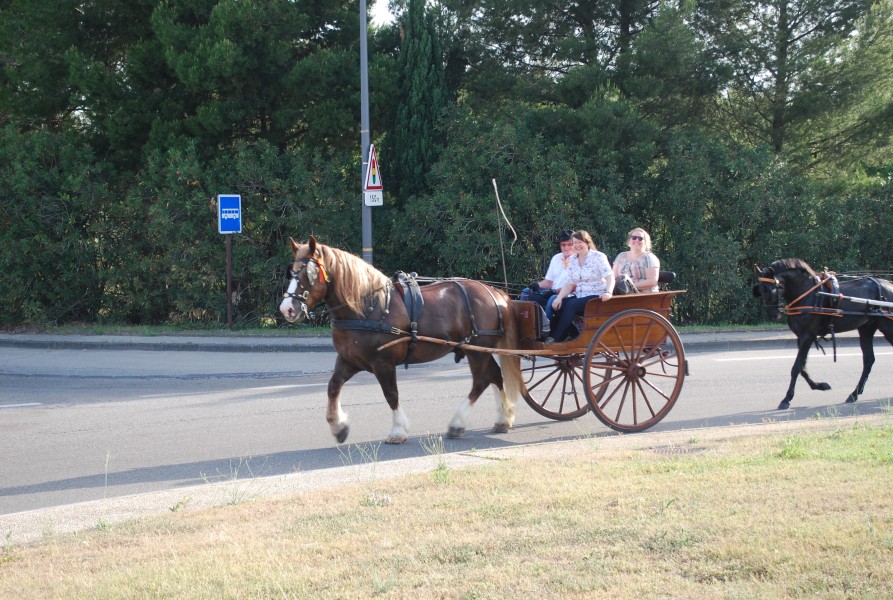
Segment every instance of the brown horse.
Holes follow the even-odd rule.
[[[300,322],[306,318],[308,310],[324,301],[332,318],[332,340],[338,355],[328,386],[328,404],[326,418],[337,441],[345,442],[349,431],[347,416],[341,407],[340,394],[345,383],[361,370],[371,372],[376,378],[392,411],[393,425],[386,443],[402,443],[406,440],[408,421],[399,404],[396,374],[396,365],[423,363],[438,359],[451,352],[467,357],[473,378],[471,393],[457,409],[449,425],[448,436],[457,437],[464,434],[471,407],[490,384],[496,386],[498,415],[493,432],[506,433],[514,422],[514,406],[523,386],[518,356],[500,356],[501,370],[491,354],[466,350],[414,339],[416,335],[490,348],[518,348],[517,326],[509,298],[504,292],[473,280],[451,279],[419,286],[420,296],[411,301],[423,307],[412,321],[404,296],[410,292],[361,259],[344,251],[321,244],[312,236],[306,245],[290,240],[295,259],[291,269],[291,281],[279,309],[289,322]],[[381,346],[400,338],[408,340],[380,350]]]

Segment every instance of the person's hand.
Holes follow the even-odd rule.
[[[531,291],[538,291],[540,290],[539,286],[539,282],[533,282],[528,285]]]
[[[601,296],[601,300],[604,301],[611,299],[614,295],[610,292],[604,292]]]
[[[560,297],[556,296],[552,303],[553,310],[560,310],[562,304],[562,300]]]

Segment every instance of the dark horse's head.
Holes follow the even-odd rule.
[[[294,261],[288,271],[290,282],[287,290],[280,305],[280,311],[288,322],[302,322],[308,318],[308,311],[322,301],[328,293],[329,284],[331,280],[319,247],[315,238],[311,236],[307,244],[303,246],[290,237],[291,248],[294,254]]]
[[[800,294],[800,289],[792,289],[798,287],[793,275],[797,275],[797,280],[809,281],[816,278],[816,274],[808,264],[799,259],[782,259],[774,262],[767,268],[755,267],[757,281],[752,288],[754,297],[762,299],[766,311],[766,315],[769,320],[781,320],[784,316],[782,305],[782,298],[785,297],[785,292]]]

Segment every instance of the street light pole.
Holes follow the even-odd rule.
[[[360,176],[361,186],[361,198],[363,198],[363,187],[368,166],[370,141],[369,122],[369,97],[367,31],[367,7],[366,0],[360,0],[360,67],[361,89],[361,172]],[[372,221],[372,214],[371,207],[366,205],[364,198],[361,202],[362,210],[362,257],[368,264],[373,264]]]

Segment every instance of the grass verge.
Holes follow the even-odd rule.
[[[198,511],[185,510],[74,534],[50,536],[40,542],[0,549],[0,596],[22,598],[487,598],[505,596],[520,598],[893,598],[893,425],[884,417],[873,421],[791,425],[764,435],[711,436],[699,431],[680,436],[626,436],[594,446],[587,440],[555,445],[553,451],[503,453],[484,465],[450,470],[448,478],[434,480],[428,473],[375,482],[390,503],[368,503],[368,487],[361,484]]]

